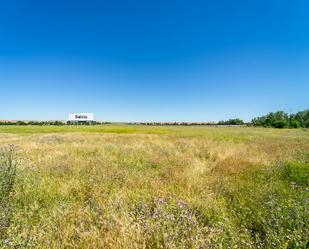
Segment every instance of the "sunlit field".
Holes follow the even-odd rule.
[[[309,220],[308,206],[309,194],[309,129],[281,129],[238,127],[204,127],[100,125],[93,126],[0,126],[0,245],[4,248],[308,248]]]

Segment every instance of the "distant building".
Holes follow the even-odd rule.
[[[68,123],[75,124],[91,124],[95,122],[94,118],[94,114],[92,113],[70,113],[68,117]]]

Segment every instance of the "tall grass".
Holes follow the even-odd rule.
[[[11,146],[0,149],[0,239],[5,238],[5,233],[9,225],[10,218],[11,212],[11,203],[10,205],[11,193],[13,188],[16,172],[15,147]]]
[[[0,138],[0,144],[14,141],[18,146],[21,163],[18,168],[18,172],[14,186],[14,196],[11,200],[13,210],[2,244],[10,248],[304,248],[308,247],[308,160],[309,143],[307,130],[297,131],[245,128],[223,128],[217,129],[205,127],[183,128],[163,128],[164,134],[154,134],[148,131],[129,134],[110,134],[99,132],[70,132],[43,134],[6,134]]]

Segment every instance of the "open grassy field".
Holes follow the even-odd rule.
[[[102,125],[92,126],[0,126],[0,246],[4,248],[309,248],[308,202],[309,198],[309,131],[304,129],[273,129],[238,127],[199,127]]]

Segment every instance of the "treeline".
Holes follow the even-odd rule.
[[[263,116],[252,119],[250,123],[246,123],[242,120],[237,118],[235,119],[231,119],[223,121],[219,121],[216,125],[244,125],[260,127],[286,128],[309,128],[309,109],[306,109],[306,110],[298,112],[294,114],[289,114],[283,111],[271,112]]]
[[[238,118],[234,119],[231,119],[223,121],[219,121],[218,124],[219,125],[245,125],[245,122],[242,120]]]
[[[138,122],[126,123],[132,125],[156,125],[154,126],[173,125],[190,126],[199,125],[209,126],[218,125],[243,125],[259,127],[289,128],[309,128],[309,109],[298,112],[294,114],[289,114],[282,111],[271,112],[263,116],[252,119],[250,123],[246,123],[242,120],[238,118],[220,121],[216,123],[214,122]],[[111,122],[100,122],[96,121],[86,122],[54,121],[0,121],[0,125],[36,125],[40,126],[47,125],[54,125],[58,126],[67,125],[90,125],[111,124]]]
[[[264,116],[254,118],[251,122],[251,125],[256,126],[271,127],[278,128],[309,128],[309,109],[306,109],[306,110],[298,112],[295,114],[288,114],[282,111],[272,112],[271,112]]]
[[[213,125],[217,123],[209,122],[131,122],[126,124],[131,125],[141,125],[158,126],[167,126],[165,125],[172,126],[192,126],[197,125],[195,126],[208,125]]]
[[[49,126],[53,125],[55,126],[72,125],[95,125],[106,124],[110,124],[110,122],[100,122],[96,121],[86,122],[79,122],[61,121],[0,121],[0,125],[18,125],[25,126],[30,125],[45,126]]]

